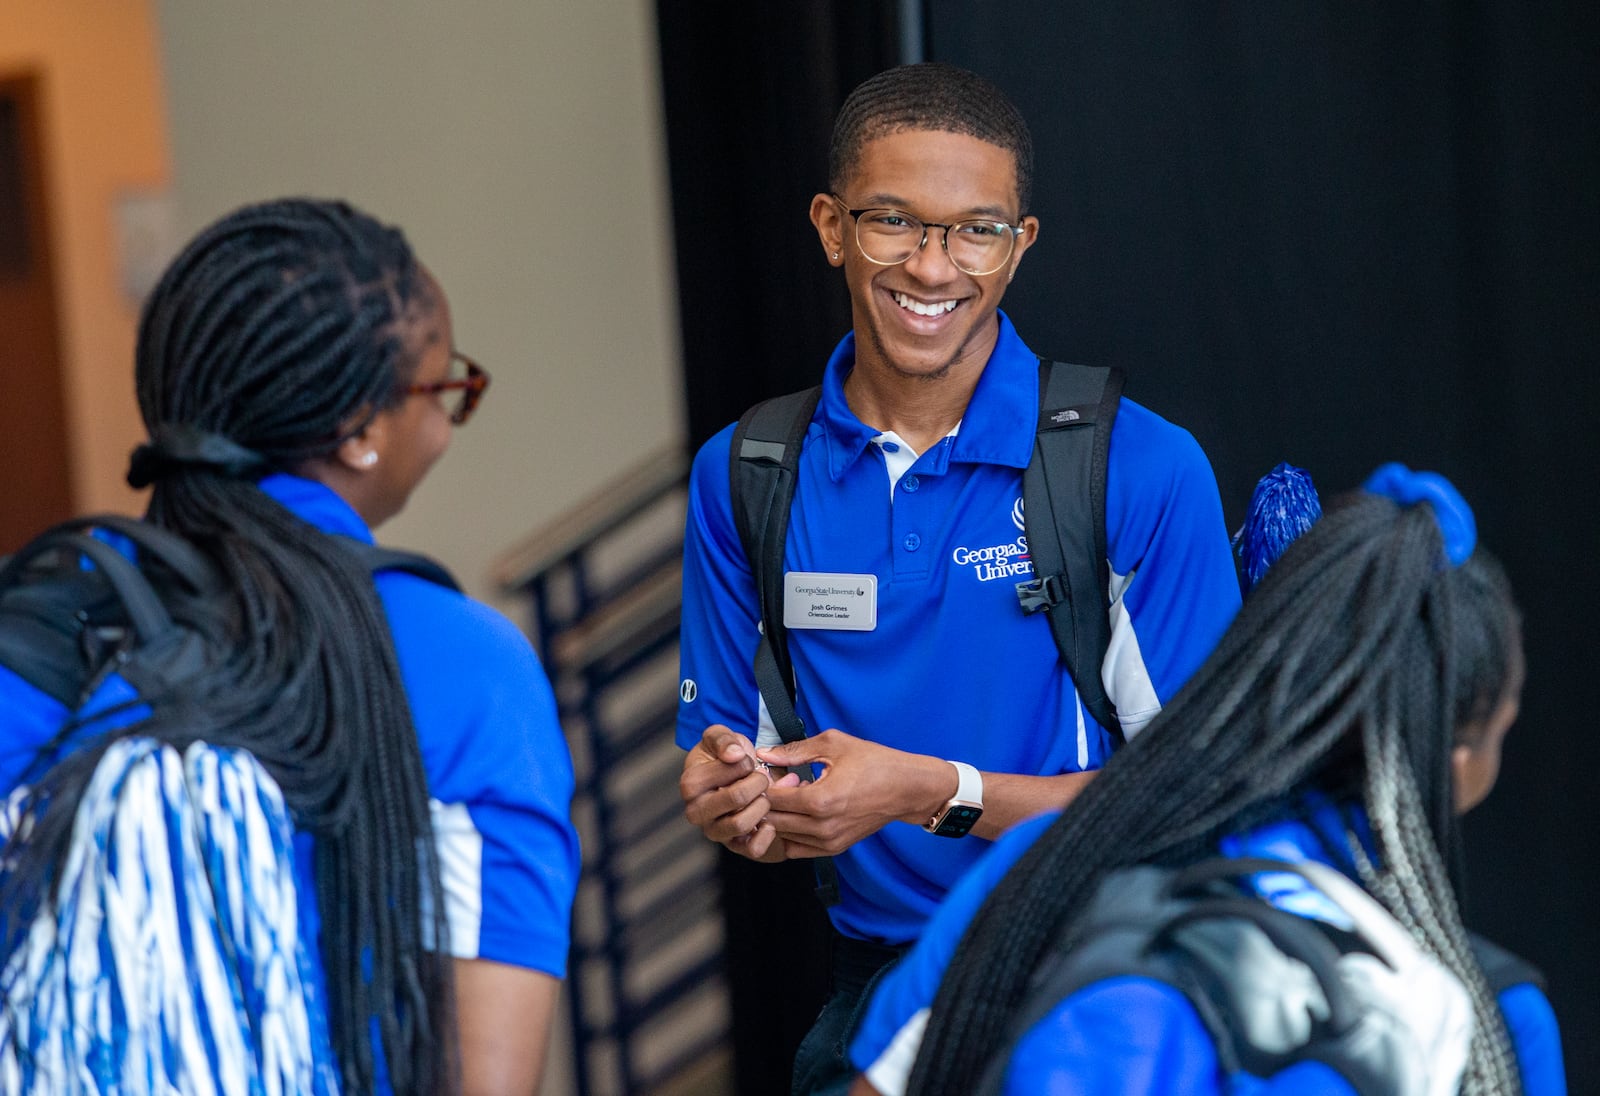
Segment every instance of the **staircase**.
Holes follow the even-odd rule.
[[[550,677],[575,767],[574,819],[583,851],[567,983],[576,1096],[714,1096],[732,1091],[728,993],[723,967],[723,925],[714,846],[684,820],[677,782],[684,753],[674,744],[682,544],[689,460],[681,450],[658,451],[502,557],[492,571],[498,590],[526,605],[525,627]]]

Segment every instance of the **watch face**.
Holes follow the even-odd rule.
[[[965,836],[982,814],[982,808],[963,804],[957,804],[949,806],[941,818],[937,827],[933,832],[938,836],[956,837]]]

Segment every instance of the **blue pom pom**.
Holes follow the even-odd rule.
[[[1239,558],[1244,590],[1248,593],[1291,542],[1305,532],[1322,514],[1321,503],[1308,472],[1284,462],[1259,480],[1253,492],[1245,522],[1232,540]]]

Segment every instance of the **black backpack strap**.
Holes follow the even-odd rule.
[[[65,521],[36,535],[0,566],[0,662],[72,711],[81,706],[111,670],[121,673],[145,696],[194,674],[206,661],[201,639],[176,623],[146,569],[156,561],[191,593],[205,597],[220,587],[220,578],[199,552],[174,534],[147,523],[117,515],[90,515]],[[137,552],[137,562],[108,540],[91,535],[98,528],[127,539]]]
[[[403,571],[457,592],[461,592],[461,587],[450,571],[437,561],[428,556],[416,552],[373,544],[351,538],[340,538],[353,548],[365,561],[370,571],[375,575],[381,571]]]
[[[1472,950],[1484,974],[1490,990],[1497,996],[1505,990],[1521,984],[1530,984],[1544,991],[1546,987],[1546,981],[1542,971],[1524,958],[1473,932],[1468,932],[1468,939]]]
[[[70,711],[81,705],[85,688],[95,668],[106,660],[89,649],[92,638],[80,614],[93,612],[92,606],[110,605],[115,593],[100,573],[73,569],[77,573],[63,570],[49,580],[0,591],[0,664]]]
[[[1016,587],[1024,612],[1046,612],[1058,649],[1084,704],[1102,726],[1120,739],[1120,721],[1102,682],[1102,666],[1110,638],[1109,565],[1106,538],[1106,485],[1111,432],[1120,403],[1124,375],[1118,367],[1094,367],[1040,360],[1040,415],[1033,455],[1024,473],[1024,518],[1035,578]]]
[[[74,517],[47,528],[34,536],[29,543],[12,556],[0,558],[0,588],[10,587],[17,574],[12,565],[30,565],[44,557],[69,534],[89,534],[96,530],[101,530],[127,541],[135,549],[137,566],[144,567],[151,561],[157,561],[190,592],[205,595],[221,589],[221,576],[202,553],[181,536],[143,520],[115,513],[100,513]],[[78,553],[74,553],[69,566],[77,566]]]
[[[70,520],[57,528],[74,527],[100,529],[124,538],[136,549],[137,560],[141,568],[147,568],[152,561],[158,562],[191,593],[207,596],[220,592],[224,584],[221,573],[205,556],[186,539],[178,534],[144,520],[117,514],[98,514]]]
[[[820,386],[766,400],[747,410],[736,425],[730,448],[730,480],[735,522],[751,566],[760,603],[760,637],[754,660],[755,679],[778,732],[786,743],[805,738],[805,728],[794,708],[795,684],[783,620],[783,561],[790,507],[796,484],[801,446],[821,393]]]
[[[206,664],[205,640],[174,620],[168,597],[210,598],[220,594],[224,581],[218,571],[188,540],[151,523],[121,515],[97,514],[73,518],[40,532],[15,553],[0,560],[0,663],[71,711],[81,707],[111,671],[123,675],[141,696],[152,697],[198,672]],[[371,571],[403,570],[456,591],[460,587],[445,568],[425,555],[338,538],[358,553]],[[132,550],[132,558],[113,540],[120,537]]]
[[[819,386],[762,401],[747,410],[737,422],[730,444],[730,488],[735,523],[752,570],[760,606],[760,634],[753,660],[754,678],[776,730],[786,743],[805,738],[805,726],[795,709],[795,682],[783,621],[783,565],[790,508],[796,485],[801,447],[822,391]],[[815,859],[816,895],[825,907],[839,901],[838,875],[830,857]]]

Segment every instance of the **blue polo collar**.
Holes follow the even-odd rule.
[[[285,473],[272,473],[260,480],[258,485],[263,492],[300,518],[325,533],[343,535],[371,545],[374,541],[373,534],[353,508],[333,490],[319,482]]]
[[[943,474],[950,461],[995,464],[1023,470],[1029,462],[1038,414],[1038,356],[1028,349],[1003,311],[997,311],[999,334],[957,431],[919,459],[919,468],[929,474]],[[850,409],[844,393],[844,383],[855,364],[855,335],[853,330],[840,341],[830,357],[824,374],[818,412],[830,477],[838,482],[867,449],[879,431],[861,422]]]

